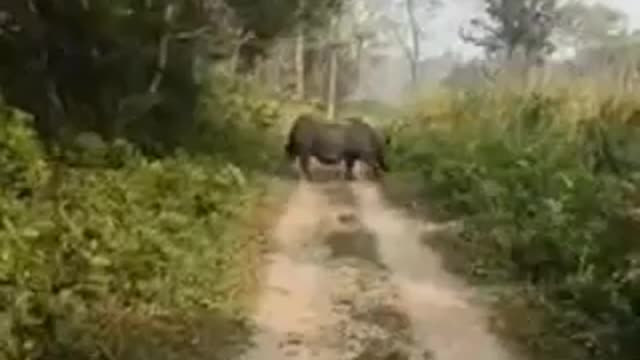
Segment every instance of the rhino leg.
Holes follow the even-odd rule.
[[[377,156],[376,155],[377,161],[377,163],[382,171],[387,172],[389,172],[389,168],[385,160],[384,156],[382,152],[379,152]]]
[[[310,155],[306,152],[299,155],[300,165],[301,168],[305,178],[311,182],[312,178],[311,173],[309,168],[310,162]]]
[[[381,171],[384,171],[384,165],[381,165],[379,156],[375,154],[366,154],[368,155],[363,158],[363,160],[367,165],[374,179],[380,179],[381,175]]]
[[[380,170],[377,164],[369,164],[369,168],[370,168],[374,179],[379,179],[381,174],[380,175]]]
[[[346,166],[345,173],[345,179],[349,181],[355,180],[355,177],[353,173],[353,169],[356,161],[356,158],[350,156],[345,158],[345,168]]]

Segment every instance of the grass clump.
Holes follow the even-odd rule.
[[[464,218],[466,226],[462,236],[446,243],[456,269],[480,282],[507,288],[510,295],[496,303],[502,308],[508,331],[538,359],[633,359],[640,350],[636,340],[640,335],[639,219],[635,216],[640,182],[640,130],[626,120],[634,104],[618,105],[608,102],[586,117],[569,96],[536,94],[518,95],[467,93],[420,104],[416,112],[401,126],[397,127],[392,152],[396,168],[417,172],[422,180],[424,193],[450,215]]]

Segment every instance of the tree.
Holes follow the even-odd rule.
[[[298,25],[297,31],[296,42],[295,58],[296,72],[296,96],[299,100],[303,100],[305,97],[305,60],[304,56],[305,48],[305,24],[301,21]],[[306,0],[299,0],[298,6],[301,14],[305,11],[306,4]]]
[[[305,62],[305,55],[308,32],[315,28],[323,29],[327,27],[333,18],[339,13],[342,8],[342,2],[334,0],[311,1],[305,0],[298,0],[298,7],[297,11],[298,21],[296,32],[295,66],[296,70],[296,97],[301,100],[305,98],[306,93],[305,78],[306,73]]]
[[[488,56],[503,56],[507,60],[511,60],[518,49],[523,51],[525,60],[529,63],[538,63],[554,51],[555,47],[551,40],[552,33],[557,20],[557,0],[484,0],[486,5],[485,12],[489,19],[474,18],[471,22],[471,26],[476,31],[472,32],[460,30],[460,37],[465,41],[484,48]]]
[[[37,128],[45,139],[58,138],[66,125],[96,131],[108,138],[116,136],[127,126],[122,120],[137,118],[132,112],[147,113],[151,111],[161,117],[170,113],[170,102],[161,99],[179,100],[187,115],[194,102],[196,87],[193,75],[193,64],[198,48],[197,44],[207,30],[209,8],[200,1],[108,1],[8,1],[0,5],[0,13],[6,14],[0,26],[0,89],[10,105],[17,106],[34,114]]]
[[[355,12],[359,31],[355,32],[367,39],[369,46],[375,47],[400,48],[404,55],[409,65],[411,81],[414,86],[419,81],[419,63],[423,58],[422,45],[427,35],[427,25],[444,3],[442,0],[394,0],[390,1],[372,0],[367,1],[361,0],[354,3],[360,4]]]
[[[358,85],[361,77],[360,70],[362,63],[363,53],[372,48],[380,44],[380,33],[383,31],[380,26],[380,21],[384,12],[384,1],[376,0],[352,0],[347,3],[341,16],[341,27],[345,41],[350,42],[352,51],[354,65],[356,68],[355,81]]]
[[[327,99],[328,97],[327,118],[334,121],[336,115],[337,91],[337,85],[339,68],[338,59],[338,51],[341,46],[340,39],[340,17],[335,17],[332,21],[330,29],[330,38],[332,42],[329,46],[330,55],[329,76],[329,85]]]
[[[597,46],[605,43],[623,32],[627,25],[628,18],[625,13],[600,3],[589,4],[579,1],[574,0],[559,7],[558,12],[557,34],[560,42],[576,49],[592,46]]]
[[[627,32],[627,18],[626,14],[618,10],[599,3],[589,4],[576,1],[572,1],[560,7],[557,34],[558,41],[574,50],[575,55],[570,63],[576,75],[587,75],[598,83],[598,87],[602,89],[633,93],[637,87],[640,67],[640,53],[638,49],[640,38],[637,34]]]
[[[263,55],[274,39],[291,31],[300,21],[311,27],[325,22],[329,11],[338,8],[340,0],[311,1],[303,13],[299,13],[298,0],[157,0],[39,0],[21,1],[13,0],[0,3],[0,92],[7,103],[33,114],[36,126],[43,139],[55,141],[63,136],[65,132],[94,131],[108,139],[124,136],[140,139],[163,139],[175,144],[193,119],[199,91],[197,66],[222,59],[232,58],[246,69],[252,67],[256,58]]]
[[[392,6],[396,7],[396,12],[392,11],[390,15],[398,17],[388,19],[391,24],[391,30],[395,35],[396,40],[403,50],[410,67],[410,73],[412,86],[416,87],[419,77],[418,69],[419,63],[422,59],[422,50],[421,45],[426,36],[426,25],[443,3],[441,0],[424,0],[420,1],[412,0],[395,0]],[[403,10],[405,16],[398,16],[397,11],[399,9]]]
[[[246,32],[252,32],[252,38],[245,42],[241,49],[242,58],[246,60],[247,68],[252,68],[257,58],[265,56],[273,39],[293,34],[297,35],[303,50],[306,36],[311,29],[326,27],[331,16],[341,9],[342,0],[316,0],[312,1],[302,0],[283,0],[279,1],[267,0],[225,0],[240,20],[241,28]]]

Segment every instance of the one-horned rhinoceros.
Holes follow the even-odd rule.
[[[315,158],[321,163],[328,165],[338,165],[344,161],[346,165],[345,177],[349,180],[354,180],[353,169],[356,161],[361,161],[367,164],[373,171],[376,178],[380,178],[380,170],[387,172],[389,169],[384,158],[385,139],[368,124],[359,118],[353,117],[349,118],[343,123],[330,123],[318,120],[312,114],[302,114],[295,121],[290,131],[285,149],[286,154],[292,162],[297,156],[306,179],[311,179],[311,174],[309,170],[309,162],[311,157]]]

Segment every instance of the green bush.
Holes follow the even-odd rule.
[[[640,224],[631,214],[638,205],[640,131],[618,119],[595,117],[576,122],[569,121],[567,99],[538,95],[502,97],[470,93],[453,99],[433,117],[425,117],[424,110],[397,132],[393,152],[395,167],[418,171],[424,181],[424,188],[451,215],[462,216],[467,224],[455,247],[466,249],[463,268],[470,277],[494,284],[513,284],[535,290],[527,293],[532,307],[543,308],[546,321],[545,332],[524,340],[541,359],[558,358],[633,359],[640,350],[635,340],[640,336],[640,286],[637,237]]]
[[[2,191],[2,196],[16,195],[22,191],[26,190],[39,185],[39,180],[45,176],[46,170],[46,166],[44,162],[43,150],[37,142],[36,136],[32,128],[24,125],[28,122],[28,118],[24,114],[8,109],[4,109],[0,108],[0,150],[0,191]]]
[[[177,359],[209,357],[220,349],[213,346],[226,331],[224,325],[243,317],[249,289],[247,257],[252,250],[252,229],[245,223],[261,199],[265,183],[261,174],[272,159],[254,157],[256,153],[272,153],[267,127],[259,121],[277,116],[260,101],[234,103],[222,101],[222,94],[214,104],[223,104],[214,110],[203,106],[202,116],[214,114],[202,126],[202,132],[193,136],[193,147],[159,158],[146,157],[123,139],[108,144],[92,133],[81,134],[62,148],[64,156],[53,162],[42,150],[36,135],[25,118],[3,110],[0,120],[0,182],[2,194],[0,211],[0,359],[87,358],[142,358]],[[234,122],[221,125],[221,117],[233,118]],[[197,347],[191,343],[194,337],[202,338]],[[230,91],[224,95],[235,99],[239,98]]]

